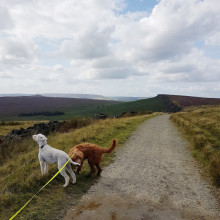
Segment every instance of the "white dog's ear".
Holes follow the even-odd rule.
[[[40,135],[40,140],[47,140],[47,139],[44,135]]]

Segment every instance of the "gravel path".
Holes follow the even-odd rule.
[[[116,160],[103,170],[102,175],[97,184],[93,185],[89,191],[82,199],[77,206],[72,208],[67,214],[64,220],[68,220],[72,219],[77,220],[134,220],[132,219],[149,220],[153,219],[158,220],[206,219],[209,220],[220,219],[220,211],[217,201],[211,192],[211,187],[206,181],[201,178],[194,160],[187,149],[187,143],[183,140],[175,127],[169,120],[169,115],[161,115],[143,123],[131,136],[124,145],[116,150]]]

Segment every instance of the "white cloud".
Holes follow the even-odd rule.
[[[5,79],[12,79],[13,78],[10,74],[6,73],[0,73],[0,78]]]
[[[58,64],[54,66],[54,70],[57,72],[60,72],[64,70],[63,66],[59,64]]]
[[[211,35],[207,38],[205,42],[206,44],[206,45],[210,46],[214,46],[212,47],[216,46],[220,47],[220,31],[218,32],[216,32]]]
[[[74,36],[70,39],[62,41],[60,55],[78,59],[80,58],[83,59],[92,59],[101,57],[105,56],[109,54],[109,46],[110,36],[113,31],[113,26],[107,27],[100,27],[96,24],[91,24],[90,26],[85,29],[80,30],[77,35]]]
[[[13,23],[11,19],[8,11],[7,8],[1,6],[1,3],[0,5],[0,32],[1,30],[5,30],[9,29],[13,27]]]
[[[24,39],[19,39],[15,37],[10,37],[6,38],[0,39],[0,62],[7,64],[13,65],[21,64],[25,64],[33,61],[37,61],[38,49],[37,45],[32,42],[23,40]]]
[[[71,93],[70,83],[80,83],[73,88],[82,93],[80,88],[83,84],[90,88],[95,85],[93,93],[105,92],[105,88],[112,92],[114,84],[118,95],[129,94],[130,87],[137,94],[141,96],[141,92],[162,91],[162,86],[145,86],[149,83],[155,85],[164,85],[168,83],[176,83],[184,88],[188,88],[189,83],[199,83],[201,89],[197,89],[203,94],[211,90],[206,88],[201,82],[207,82],[207,88],[214,82],[220,82],[219,68],[220,64],[220,56],[210,57],[206,51],[220,45],[219,35],[220,31],[220,0],[160,0],[149,15],[147,11],[126,13],[122,10],[126,7],[126,0],[62,0],[47,1],[43,0],[0,0],[0,78],[7,80],[17,80],[15,88],[19,93],[24,88],[23,83],[29,83],[33,89],[33,93],[38,92],[39,84],[49,82],[47,92],[57,92],[56,89],[68,88]],[[115,81],[111,88],[107,86],[109,80]],[[4,91],[5,87],[1,87],[0,93],[8,93]],[[217,89],[211,95],[219,93]],[[100,88],[95,84],[99,81]],[[52,42],[53,49],[49,49]],[[143,89],[142,85],[149,89]],[[193,93],[196,91],[188,89]],[[171,88],[176,92],[175,87]],[[19,90],[19,81],[21,85]],[[170,93],[172,90],[167,89]]]

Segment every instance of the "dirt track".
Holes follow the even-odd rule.
[[[211,192],[211,186],[204,180],[200,176],[196,163],[186,148],[187,144],[181,137],[174,126],[169,120],[169,115],[162,115],[147,121],[138,128],[123,146],[117,149],[115,161],[103,170],[102,175],[97,184],[93,185],[87,194],[83,198],[76,207],[72,207],[63,220],[68,220],[72,219],[77,220],[135,220],[149,220],[153,219],[158,220],[205,219],[209,220],[220,219],[220,211],[217,201]]]

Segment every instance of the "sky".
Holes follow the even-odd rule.
[[[96,94],[108,96],[133,96],[150,97],[159,94],[172,94],[220,98],[220,0],[214,0],[70,0],[0,0],[0,94],[24,93],[29,94],[54,93],[67,93]]]

